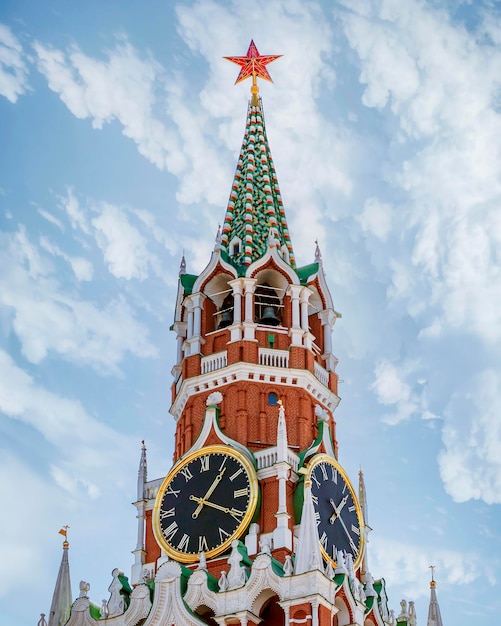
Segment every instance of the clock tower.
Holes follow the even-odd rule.
[[[261,56],[252,41],[245,56],[227,58],[241,67],[237,82],[251,77],[252,85],[243,141],[222,226],[217,233],[212,254],[201,274],[189,274],[184,256],[181,263],[173,326],[177,344],[177,357],[173,369],[171,413],[176,423],[173,462],[166,460],[165,477],[148,481],[146,451],[143,443],[138,476],[137,509],[138,533],[130,584],[118,569],[114,570],[110,601],[97,610],[84,595],[74,603],[68,626],[93,625],[106,618],[106,623],[152,626],[230,625],[395,626],[393,612],[388,612],[384,580],[372,577],[367,564],[367,506],[362,474],[357,493],[339,461],[334,412],[339,402],[337,364],[330,337],[338,317],[325,277],[320,250],[317,244],[311,264],[297,265],[267,135],[257,79],[271,80],[266,66],[279,56]],[[412,614],[404,623],[414,624]]]

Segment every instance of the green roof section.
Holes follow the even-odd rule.
[[[270,230],[279,243],[279,248],[286,247],[289,264],[295,269],[295,260],[279,187],[266,133],[262,103],[260,98],[256,103],[249,103],[245,132],[222,230],[221,245],[229,256],[230,263],[238,268],[242,266],[247,267],[255,261],[263,257],[267,250]]]
[[[186,295],[190,295],[192,292],[193,287],[198,277],[198,276],[184,273],[186,274],[180,274],[180,280],[183,287]]]
[[[302,267],[295,270],[300,280],[301,284],[305,284],[308,278],[318,273],[319,263],[315,262]]]

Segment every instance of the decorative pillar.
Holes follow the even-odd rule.
[[[291,344],[297,346],[302,346],[303,330],[301,329],[300,314],[300,294],[302,289],[303,289],[301,285],[294,285],[290,284],[286,293],[290,296],[291,300],[292,325],[289,331],[289,335],[291,338]]]
[[[256,325],[254,322],[254,300],[253,296],[256,285],[256,279],[245,278],[242,280],[244,287],[245,298],[244,319],[243,325],[244,327],[244,334],[243,338],[246,340],[255,340],[255,331]]]
[[[324,360],[327,371],[334,371],[337,363],[337,359],[332,353],[332,331],[336,318],[335,312],[331,309],[327,309],[319,312],[319,318],[323,327],[323,338],[324,348],[322,356]]]
[[[201,335],[201,315],[204,301],[206,297],[203,293],[196,293],[185,299],[185,304],[188,308],[187,335],[186,343],[189,349],[186,352],[186,356],[190,356],[201,352],[201,346],[204,341]]]
[[[242,300],[244,289],[243,279],[237,279],[229,282],[229,284],[232,288],[233,292],[234,307],[233,318],[233,323],[231,327],[231,341],[237,341],[242,339]]]
[[[312,341],[313,337],[309,330],[308,316],[309,298],[313,292],[309,288],[303,287],[300,294],[301,327],[303,332],[303,345],[307,348],[312,349]]]

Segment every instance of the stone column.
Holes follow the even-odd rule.
[[[289,335],[291,338],[291,344],[297,346],[302,346],[303,330],[301,329],[300,314],[300,294],[302,289],[301,285],[289,285],[286,293],[290,296],[291,300],[292,325],[289,331]]]

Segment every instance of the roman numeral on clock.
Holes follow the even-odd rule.
[[[358,536],[360,536],[360,529],[354,525],[352,523],[351,527],[351,531]]]
[[[320,542],[322,545],[325,550],[327,547],[327,543],[328,539],[326,534],[327,533],[323,532],[321,537],[320,538]]]
[[[172,487],[172,485],[169,485],[165,492],[165,495],[174,495],[177,499],[179,492],[180,494],[180,490],[174,490]]]
[[[209,469],[209,464],[210,458],[209,456],[205,456],[200,458],[201,469],[199,470],[202,472],[208,471]]]
[[[242,467],[241,469],[240,467],[236,472],[229,477],[229,480],[232,481],[240,475],[243,471]]]
[[[182,538],[179,542],[177,548],[178,550],[183,551],[187,548],[189,541],[190,537],[188,536],[190,535],[184,534]]]
[[[187,467],[185,467],[181,469],[180,472],[184,477],[187,483],[192,477],[193,479],[193,476],[189,468]]]
[[[174,520],[167,528],[163,529],[163,533],[165,537],[168,541],[171,541],[173,537],[176,533],[178,529],[178,525]]]
[[[325,465],[326,464],[321,464],[320,466],[323,476],[324,480],[328,480],[327,469]]]
[[[249,488],[247,487],[240,489],[234,491],[234,498],[242,497],[243,496],[247,496],[249,493]]]
[[[231,536],[230,535],[230,534],[226,532],[226,531],[219,527],[218,529],[220,537],[220,543],[222,543]]]
[[[203,551],[208,551],[208,546],[207,541],[205,536],[199,536],[199,544],[198,551],[199,553]]]
[[[165,519],[169,517],[173,517],[175,514],[175,507],[170,508],[172,509],[164,510],[160,511],[160,519]]]

